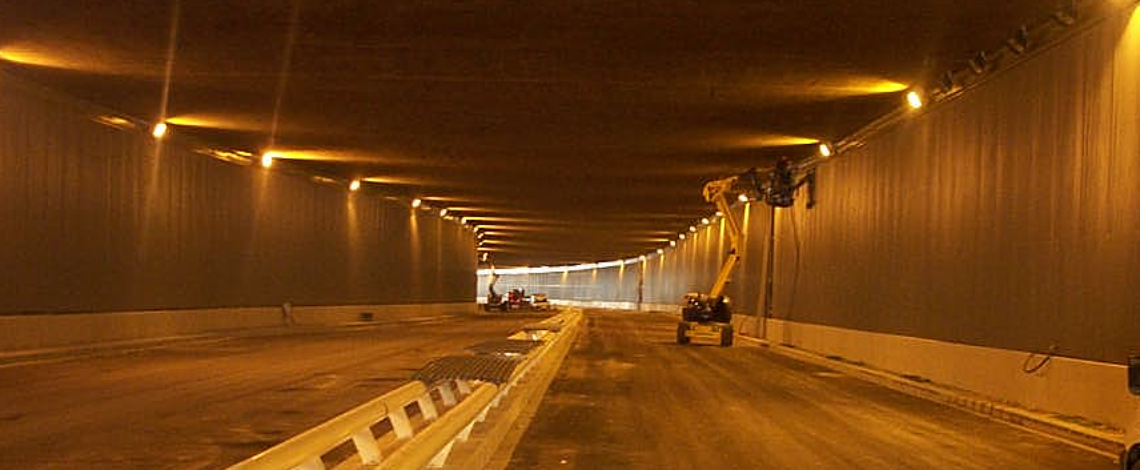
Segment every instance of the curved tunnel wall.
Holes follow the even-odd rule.
[[[1134,288],[1140,273],[1140,13],[1134,11],[1110,17],[947,102],[907,117],[894,127],[820,167],[817,206],[808,211],[801,196],[796,208],[774,210],[753,202],[748,211],[745,255],[729,289],[738,313],[756,313],[765,309],[765,248],[774,211],[775,247],[772,317],[782,320],[1011,350],[1046,351],[1073,358],[1119,363],[1140,343],[1140,297]],[[650,255],[644,266],[643,302],[675,305],[685,292],[708,290],[728,243],[714,223],[660,256]],[[637,293],[623,288],[621,296],[600,286],[581,290],[582,277],[570,276],[546,290],[569,293],[571,299],[637,301]]]
[[[155,141],[144,128],[121,129],[94,121],[105,112],[5,74],[0,74],[0,253],[0,314],[123,311],[279,305],[286,301],[298,305],[407,304],[469,302],[474,295],[475,260],[473,234],[455,223],[366,191],[351,194],[341,185],[320,184],[305,176],[282,171],[283,161],[270,170],[224,162],[195,152],[205,146],[180,139],[176,130],[157,154]]]

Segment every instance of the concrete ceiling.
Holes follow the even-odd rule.
[[[272,149],[289,158],[274,167],[344,179],[371,177],[364,191],[409,199],[416,196],[484,227],[492,259],[499,266],[568,264],[633,257],[658,248],[714,209],[700,198],[703,182],[769,164],[780,155],[802,158],[815,150],[814,142],[838,140],[900,105],[906,88],[928,86],[946,70],[961,69],[977,51],[998,49],[1021,24],[1038,21],[1059,6],[1050,0],[928,0],[570,0],[515,2],[500,0],[181,0],[34,0],[6,6],[0,18],[0,53],[4,69],[147,122],[166,115],[173,131],[224,148],[260,153]]]

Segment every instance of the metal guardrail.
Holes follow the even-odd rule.
[[[462,379],[446,380],[429,386],[419,381],[413,381],[338,416],[233,466],[227,470],[326,470],[323,456],[351,439],[356,453],[344,461],[336,464],[336,468],[356,468],[356,464],[385,469],[418,469],[443,466],[456,443],[466,441],[476,423],[483,421],[487,414],[546,354],[557,343],[567,340],[566,326],[575,323],[580,313],[571,310],[526,328],[520,334],[530,339],[542,339],[545,343],[523,356],[508,380],[500,384]],[[373,435],[372,427],[386,420],[393,430],[378,439]],[[408,409],[415,402],[420,413],[415,421],[409,418]],[[535,328],[543,324],[550,329]]]

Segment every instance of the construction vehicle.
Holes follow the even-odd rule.
[[[761,182],[754,168],[742,174],[706,183],[703,189],[703,196],[706,201],[713,203],[726,222],[731,248],[708,294],[694,293],[686,294],[683,299],[682,321],[678,323],[676,332],[678,344],[688,344],[694,339],[704,339],[713,340],[723,347],[731,346],[733,342],[730,301],[724,292],[734,268],[739,262],[743,236],[739,222],[731,209],[727,195],[733,192],[762,200],[774,207],[790,207],[794,205],[794,192],[805,183],[814,186],[815,176],[814,168],[809,170],[797,181],[795,174],[797,170],[790,159],[784,157],[779,160],[773,169],[769,171],[767,182]],[[808,208],[814,206],[814,189],[809,196]]]
[[[510,306],[508,302],[504,301],[503,295],[496,292],[494,287],[500,276],[492,271],[490,275],[488,286],[488,294],[486,299],[486,303],[483,304],[484,311],[498,310],[506,312]]]

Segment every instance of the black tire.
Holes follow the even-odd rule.
[[[683,345],[690,343],[690,339],[688,335],[689,328],[689,324],[683,322],[679,322],[677,326],[677,343]]]
[[[724,325],[720,332],[720,345],[723,347],[727,347],[733,345],[733,329],[732,325]]]

